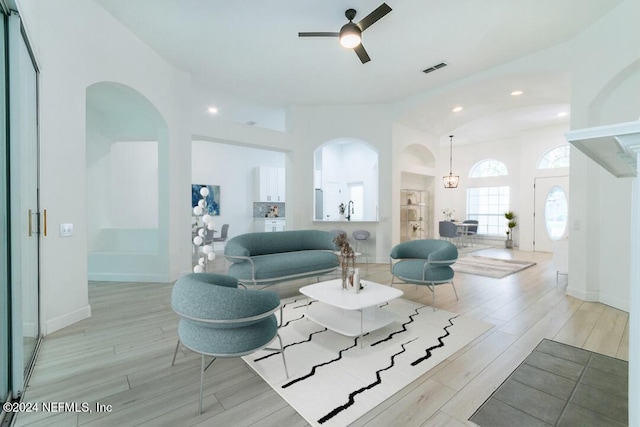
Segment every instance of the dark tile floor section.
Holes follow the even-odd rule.
[[[483,427],[546,426],[560,426],[564,427],[587,426],[619,427],[628,425],[628,362],[591,352],[568,345],[545,339],[534,350],[476,412],[469,420]]]

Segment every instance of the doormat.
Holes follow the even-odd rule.
[[[304,296],[283,300],[283,325],[280,329],[290,376],[286,378],[281,356],[277,353],[262,351],[242,358],[312,426],[344,426],[348,425],[403,388],[492,327],[493,325],[422,305],[400,298],[380,306],[396,315],[396,321],[381,329],[366,334],[362,339],[362,348],[360,337],[346,337],[323,327],[304,317],[307,300]]]
[[[483,276],[495,278],[503,278],[535,265],[535,262],[521,261],[515,260],[495,258],[473,255],[460,258],[451,266],[456,272]]]
[[[628,426],[628,362],[550,340],[544,339],[525,360],[483,404],[469,420],[480,426],[490,427],[535,426]]]

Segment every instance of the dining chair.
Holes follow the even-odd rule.
[[[458,228],[454,222],[448,221],[439,221],[439,234],[441,239],[449,241],[457,245],[457,242],[459,242],[460,236],[458,232]]]
[[[220,235],[219,237],[213,237],[212,242],[214,243],[218,242],[222,242],[224,247],[225,244],[226,246],[226,241],[228,237],[229,224],[223,224]]]
[[[469,224],[464,231],[465,236],[467,240],[471,243],[471,242],[475,242],[477,245],[477,233],[479,221],[477,220],[466,220],[462,222],[465,224]]]

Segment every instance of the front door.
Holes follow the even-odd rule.
[[[553,177],[538,177],[534,179],[534,238],[533,245],[534,251],[553,252],[553,242],[562,239],[566,238],[568,230],[569,183],[569,176],[555,176]]]

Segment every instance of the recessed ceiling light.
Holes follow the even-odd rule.
[[[557,117],[564,117],[568,115],[568,113],[566,112],[559,112],[557,115]]]
[[[462,106],[457,106],[453,108],[452,111],[454,112],[458,112],[464,109],[463,108]]]
[[[212,114],[217,114],[219,110],[215,107],[209,107],[208,110],[209,113]]]
[[[514,96],[518,96],[523,94],[523,91],[521,90],[515,90],[511,92],[511,95]]]

